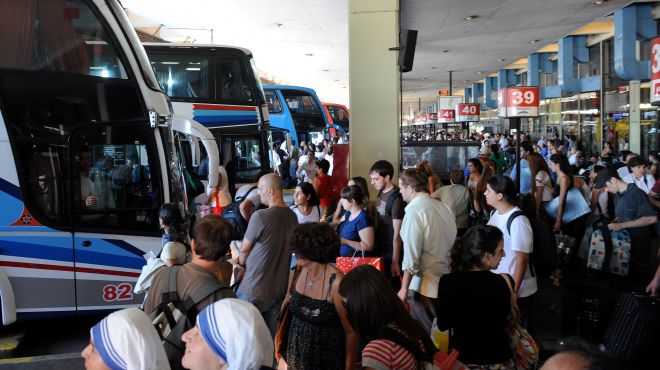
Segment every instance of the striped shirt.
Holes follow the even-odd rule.
[[[417,369],[417,364],[414,357],[409,351],[392,341],[384,339],[377,339],[368,343],[362,352],[362,366],[365,368],[372,368],[378,370],[412,370]]]

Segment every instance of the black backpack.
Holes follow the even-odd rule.
[[[183,369],[181,360],[185,352],[185,344],[181,341],[182,334],[195,326],[198,313],[196,308],[197,304],[212,294],[223,289],[231,289],[216,279],[210,279],[191,294],[186,300],[182,300],[177,293],[177,282],[180,266],[171,266],[162,271],[164,287],[161,302],[149,315],[162,341],[169,362],[172,369]]]
[[[247,227],[248,221],[244,219],[240,212],[240,205],[245,199],[257,186],[256,185],[251,187],[242,197],[238,197],[231,203],[222,209],[222,217],[226,219],[232,226],[233,231],[232,236],[232,240],[243,240]]]
[[[530,222],[533,234],[533,249],[530,255],[530,273],[535,277],[549,278],[558,266],[556,241],[552,226],[547,222],[541,219],[534,217],[527,217],[526,213],[520,210],[512,213],[507,221],[507,231],[511,236],[510,230],[513,220],[519,216],[526,216]]]

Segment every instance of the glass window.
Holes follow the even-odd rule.
[[[237,137],[232,139],[235,154],[236,156],[236,183],[247,183],[257,181],[257,176],[262,167],[262,162],[268,158],[262,158],[263,153],[260,139],[257,137]]]
[[[159,189],[152,178],[152,174],[155,170],[156,157],[154,153],[150,153],[149,146],[150,129],[144,124],[129,124],[108,126],[87,126],[76,131],[72,137],[71,153],[75,157],[72,163],[73,205],[79,227],[118,233],[126,230],[141,231],[157,231],[159,227],[158,216],[158,209],[160,201]]]
[[[62,72],[96,76],[107,78],[116,78],[127,79],[127,74],[120,58],[103,26],[83,0],[37,0],[13,7],[13,2],[0,2],[0,12],[6,18],[12,18],[15,22],[0,22],[0,32],[4,37],[0,38],[0,48],[3,52],[3,56],[0,60],[0,68]],[[32,25],[30,27],[17,27],[16,24]]]
[[[218,65],[216,82],[216,86],[218,90],[218,96],[217,98],[219,102],[227,103],[236,102],[234,103],[247,102],[254,104],[254,98],[251,87],[250,80],[254,78],[254,75],[249,75],[244,66],[241,58],[233,57],[226,57],[218,59]]]
[[[307,114],[320,115],[321,111],[319,106],[313,96],[307,93],[300,91],[282,91],[283,94],[289,109],[293,114]]]
[[[338,124],[343,127],[347,128],[349,124],[349,114],[345,108],[337,106],[326,106],[329,112],[334,124]]]
[[[282,106],[280,101],[275,92],[276,91],[269,90],[265,90],[267,91],[264,91],[265,96],[268,107],[269,113],[281,113],[282,111]]]
[[[171,98],[196,99],[212,99],[211,80],[209,75],[210,69],[210,64],[209,57],[190,55],[165,55],[152,53],[150,56],[151,63],[157,78],[163,89]]]

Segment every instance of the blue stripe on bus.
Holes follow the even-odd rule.
[[[256,111],[243,111],[221,110],[201,110],[195,109],[193,113],[194,116],[249,116],[256,117],[257,115]]]
[[[141,269],[146,264],[146,260],[144,258],[130,257],[116,255],[88,250],[78,248],[76,251],[76,262],[79,263],[92,264],[106,266],[111,266],[124,268]]]
[[[0,191],[1,191],[7,194],[20,201],[22,201],[22,197],[21,192],[19,187],[13,184],[2,178],[0,178]]]
[[[0,251],[3,256],[8,256],[32,258],[43,259],[64,262],[73,262],[73,252],[70,244],[67,246],[32,244],[19,242],[9,240],[2,238],[4,239],[0,239]]]
[[[10,238],[0,238],[0,253],[4,256],[20,257],[42,259],[63,262],[73,262],[73,254],[70,238],[50,238],[41,240],[49,244],[27,243],[16,241],[19,237],[8,237]],[[142,256],[144,252],[121,240],[107,240],[113,245],[121,249],[113,251],[108,249],[108,245],[103,246],[97,238],[96,245],[92,244],[91,248],[96,247],[96,250],[83,249],[84,247],[80,247],[76,249],[76,261],[80,263],[95,264],[105,266],[140,269],[146,262]],[[126,255],[116,254],[123,251]],[[99,248],[106,250],[99,251]]]
[[[101,239],[129,253],[142,259],[145,252],[138,248],[123,240],[117,239]]]

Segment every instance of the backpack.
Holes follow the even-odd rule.
[[[533,233],[533,248],[530,254],[530,272],[533,277],[549,278],[557,267],[557,252],[556,241],[552,226],[543,220],[535,217],[528,217]],[[513,220],[519,216],[526,216],[525,212],[521,211],[516,211],[512,213],[507,221],[507,231],[511,236],[510,230]]]
[[[149,315],[152,322],[161,339],[169,362],[172,369],[182,369],[181,360],[185,351],[185,345],[181,339],[183,333],[195,326],[198,313],[196,308],[197,304],[212,294],[223,289],[231,289],[216,279],[211,279],[195,290],[185,301],[180,298],[177,292],[177,282],[180,266],[167,267],[163,272],[164,286],[161,302]]]
[[[223,208],[222,213],[222,217],[226,219],[232,226],[232,240],[243,240],[247,227],[248,221],[244,219],[240,212],[240,206],[241,204],[253,190],[257,188],[257,186],[252,186],[242,197],[238,197],[230,204]]]

